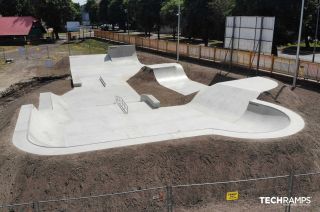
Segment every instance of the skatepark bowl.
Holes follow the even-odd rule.
[[[41,155],[61,155],[154,142],[204,135],[218,135],[249,139],[267,139],[287,136],[295,134],[304,128],[304,121],[299,115],[283,107],[256,99],[261,93],[277,87],[277,83],[272,80],[260,77],[256,77],[219,83],[209,86],[190,80],[185,73],[181,65],[173,63],[154,65],[148,66],[153,72],[155,78],[160,85],[184,95],[197,92],[192,101],[184,105],[168,107],[151,107],[142,100],[140,96],[126,81],[145,67],[137,58],[135,47],[130,45],[110,47],[107,55],[92,55],[70,56],[70,66],[74,87],[71,91],[61,96],[50,93],[41,93],[39,99],[39,107],[37,108],[32,105],[23,105],[20,110],[12,141],[17,148],[30,153]],[[149,95],[146,99],[152,101],[156,98]]]

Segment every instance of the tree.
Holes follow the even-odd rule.
[[[184,34],[190,38],[193,37],[201,37],[207,47],[210,38],[222,40],[223,39],[225,23],[225,19],[233,5],[233,0],[185,0],[184,6],[185,10],[184,15]]]
[[[79,3],[73,3],[74,12],[75,12],[74,16],[74,20],[80,22],[82,21],[81,7]]]
[[[29,15],[34,16],[35,14],[35,6],[32,0],[0,0],[0,14],[4,16],[27,16]]]
[[[56,39],[60,39],[59,38],[58,32],[62,30],[62,28],[66,23],[67,21],[71,21],[75,20],[76,16],[79,11],[77,11],[77,8],[74,3],[70,0],[37,0],[37,6],[36,10],[37,12],[37,16],[45,21],[47,26],[53,28]]]
[[[123,0],[111,0],[108,7],[108,11],[109,23],[112,24],[113,29],[113,31],[116,24],[119,25],[120,28],[125,30],[126,29],[125,25],[126,21],[126,16],[125,9],[126,9],[123,3]]]
[[[176,35],[177,31],[177,20],[178,8],[180,1],[181,0],[166,0],[168,1],[164,2],[161,8],[161,13],[160,11],[162,22],[163,24],[170,27],[172,30],[173,39],[175,40]],[[183,7],[181,10],[183,11]]]
[[[150,36],[152,30],[156,28],[158,32],[158,37],[159,35],[160,27],[161,23],[160,14],[161,6],[163,1],[161,0],[137,0],[137,22],[141,28],[142,29],[144,30],[145,34]]]
[[[98,5],[96,1],[94,0],[87,0],[87,3],[85,5],[85,9],[89,14],[91,23],[97,23],[99,21],[98,10]]]
[[[124,6],[127,10],[127,16],[128,28],[132,27],[135,28],[137,27],[137,10],[138,12],[137,1],[135,0],[124,0]]]
[[[278,45],[281,44],[286,44],[289,42],[293,42],[297,40],[299,26],[301,6],[301,0],[235,0],[235,6],[233,12],[234,15],[264,16],[273,16],[276,18],[274,39],[274,43]],[[307,47],[309,45],[308,36],[312,36],[313,31],[315,22],[314,17],[314,12],[315,14],[317,0],[307,0],[305,6],[303,28],[303,35],[305,39]]]
[[[109,22],[108,21],[108,6],[110,2],[110,0],[101,0],[99,4],[99,18],[100,22],[105,23]]]

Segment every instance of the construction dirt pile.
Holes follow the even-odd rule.
[[[55,156],[51,157],[34,155],[23,152],[14,147],[11,140],[20,106],[26,104],[38,104],[39,93],[49,91],[59,95],[63,94],[71,89],[70,79],[60,79],[53,81],[47,81],[20,89],[0,99],[0,203],[25,202],[71,197],[85,196],[159,186],[222,181],[289,174],[290,172],[301,173],[319,170],[320,164],[320,144],[319,140],[320,124],[320,92],[298,88],[291,92],[286,85],[280,85],[279,89],[263,94],[260,98],[291,108],[305,119],[306,125],[304,130],[295,135],[278,139],[248,140],[217,136],[203,136],[121,148],[97,151],[64,156]],[[202,208],[212,211],[217,205],[225,211],[231,205],[241,208],[242,202],[261,205],[257,196],[276,194],[287,195],[287,178],[282,179],[214,186],[198,187],[173,188],[173,199],[175,211],[185,211]],[[160,211],[165,208],[166,202],[161,197],[166,190],[156,190],[151,192],[145,192],[86,200],[41,204],[39,209],[50,211],[59,209],[74,211],[102,208],[112,211]],[[151,74],[142,71],[129,80],[129,84],[140,93],[150,93],[160,100],[163,106],[188,102],[184,97],[157,84]],[[303,177],[295,181],[293,190],[294,194],[309,194],[320,189],[320,175],[311,177]],[[191,79],[198,78],[200,82],[203,76],[199,77],[197,72],[209,77],[205,80],[209,85],[220,70],[197,65],[182,63]],[[138,53],[144,63],[172,62],[172,60],[146,53]],[[238,190],[243,201],[230,203],[224,200],[226,192]],[[193,68],[188,71],[186,64]],[[222,76],[229,76],[224,72]]]

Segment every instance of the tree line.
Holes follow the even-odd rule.
[[[126,30],[126,24],[135,29],[144,31],[146,35],[153,31],[159,31],[161,26],[167,26],[172,28],[173,34],[175,37],[177,22],[178,4],[181,3],[182,17],[182,32],[185,37],[192,38],[201,38],[207,46],[209,39],[223,40],[226,16],[234,15],[245,16],[272,16],[276,17],[274,40],[275,44],[285,44],[297,41],[301,4],[301,0],[102,0],[98,2],[94,0],[87,0],[86,8],[90,15],[92,21],[98,23],[107,23],[113,26],[118,25],[121,29]],[[316,10],[320,0],[306,0],[304,11],[303,37],[308,48],[310,42],[309,38],[314,36],[316,26]]]
[[[176,35],[178,4],[181,4],[182,28],[183,37],[191,38],[200,38],[207,45],[209,40],[214,39],[219,40],[223,40],[226,16],[234,15],[245,16],[275,16],[276,18],[274,41],[277,45],[295,42],[297,39],[301,4],[301,0],[87,0],[83,10],[88,11],[92,24],[109,24],[114,28],[117,26],[124,31],[128,28],[143,31],[147,36],[152,32],[159,32],[162,26],[166,26],[172,28],[173,35]],[[48,27],[53,27],[57,33],[64,26],[66,21],[81,19],[80,5],[72,2],[72,0],[0,0],[0,12],[3,16],[14,15],[32,15],[45,21]],[[309,38],[314,37],[316,21],[316,10],[319,0],[306,0],[303,27],[303,35],[306,45],[309,45]]]
[[[71,2],[73,0],[0,0],[0,14],[3,16],[32,16],[36,18],[40,19],[46,23],[47,27],[54,29],[55,38],[59,39],[58,32],[62,31],[67,21],[77,20],[80,21],[81,19],[81,9],[79,4]]]

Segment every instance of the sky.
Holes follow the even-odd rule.
[[[80,5],[81,5],[85,4],[87,0],[72,0],[73,2],[80,3]]]

